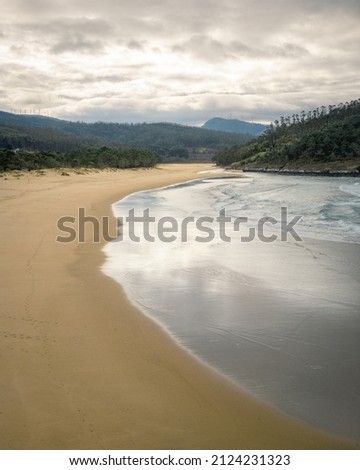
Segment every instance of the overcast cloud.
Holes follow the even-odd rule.
[[[356,0],[272,0],[181,0],[101,0],[14,0],[3,7],[0,22],[0,109],[41,113],[63,118],[91,121],[98,120],[125,122],[144,121],[167,121],[198,125],[215,116],[269,122],[281,115],[360,97],[360,2]]]

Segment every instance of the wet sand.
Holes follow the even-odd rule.
[[[156,169],[91,172],[82,174],[47,171],[42,177],[32,173],[0,180],[0,239],[1,261],[0,355],[1,367],[0,446],[4,449],[226,449],[307,448],[336,449],[352,447],[348,442],[324,434],[295,422],[260,403],[198,362],[170,338],[159,326],[139,312],[128,300],[119,286],[99,271],[105,257],[101,251],[102,243],[92,243],[90,232],[85,243],[56,243],[56,221],[63,216],[76,216],[79,207],[84,207],[88,216],[111,216],[111,203],[132,192],[166,185],[202,176],[198,171],[207,169],[206,165],[165,165]]]

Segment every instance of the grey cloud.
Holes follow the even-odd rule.
[[[343,10],[350,11],[356,13],[360,13],[360,5],[358,0],[341,0],[343,1],[335,0],[302,0],[301,4],[306,11],[315,12],[331,11],[336,10],[345,11]]]
[[[115,83],[128,82],[132,80],[133,79],[129,76],[113,75],[102,75],[98,77],[93,77],[98,81],[102,81],[111,83]]]
[[[111,36],[114,30],[114,26],[111,20],[109,21],[103,18],[89,18],[85,16],[78,17],[74,16],[69,17],[63,16],[55,16],[48,20],[38,19],[34,14],[30,20],[24,20],[21,15],[15,17],[13,21],[10,25],[14,31],[21,32],[24,34],[29,35],[33,34],[42,37],[47,36],[51,37],[56,36],[65,32],[87,34],[93,36]]]
[[[114,83],[118,83],[131,81],[131,78],[129,76],[113,74],[111,75],[104,75],[98,74],[100,75],[90,74],[79,75],[81,76],[72,79],[73,82],[84,84],[88,84],[104,82]]]
[[[259,90],[253,91],[235,92],[237,91],[215,91],[210,89],[208,90],[202,90],[191,92],[189,92],[169,93],[168,97],[188,97],[205,95],[206,96],[244,96],[257,95],[259,94]]]
[[[170,74],[166,76],[166,80],[170,83],[177,83],[185,85],[191,84],[195,82],[201,83],[204,77],[202,75],[198,74],[193,74],[189,73],[187,74],[183,73],[179,73],[177,74]]]
[[[251,47],[239,41],[232,41],[228,44],[227,48],[228,47],[232,54],[236,54],[236,55],[245,57],[254,56],[259,56],[260,52],[257,48]]]
[[[54,14],[58,13],[61,7],[61,0],[52,0],[51,2],[47,0],[31,0],[31,2],[27,0],[12,0],[11,5],[12,3],[13,10],[19,16],[25,16],[29,15],[32,16],[36,15],[37,17],[50,14]]]
[[[14,23],[11,28],[14,36],[18,38],[19,42],[23,42],[27,45],[32,42],[36,42],[41,47],[47,46],[50,53],[60,54],[66,52],[100,53],[103,50],[108,40],[113,39],[114,33],[114,29],[112,24],[102,19],[74,18],[59,18],[50,22],[28,22]],[[22,45],[17,47],[23,47],[23,43]]]
[[[70,67],[68,68],[64,67],[61,75],[59,74],[58,79],[61,84],[75,87],[79,85],[89,85],[102,83],[115,84],[129,82],[142,77],[145,70],[149,68],[152,64],[146,63],[138,63],[140,64],[127,65],[114,67],[109,71],[100,69],[93,73],[89,73],[89,70],[77,69]]]
[[[0,61],[14,61],[0,66],[0,88],[19,103],[34,102],[53,89],[62,96],[59,111],[96,120],[101,114],[113,120],[168,120],[190,123],[218,114],[226,117],[229,112],[238,118],[274,119],[287,110],[349,99],[359,88],[358,72],[360,64],[358,51],[360,2],[356,0],[303,0],[297,3],[286,0],[222,0],[182,0],[181,4],[174,0],[140,0],[13,0],[2,13],[1,42],[8,51]],[[171,74],[163,59],[167,57],[176,64]],[[107,92],[106,96],[98,95],[99,82]],[[70,59],[65,53],[74,53]]]
[[[40,71],[35,68],[22,65],[15,63],[8,62],[3,64],[1,75],[1,79],[6,82],[7,86],[11,84],[17,87],[25,87],[29,89],[34,88],[45,88],[54,86],[56,82],[56,78],[51,75],[45,73]]]
[[[138,50],[143,50],[143,46],[140,42],[135,40],[130,40],[126,45],[129,49]]]
[[[99,36],[104,37],[112,36],[115,28],[112,22],[102,19],[91,19],[84,17],[78,18],[68,18],[58,19],[46,25],[38,25],[43,31],[48,32],[52,32],[56,34],[61,34],[65,31],[71,33],[78,33],[87,34],[93,36]]]
[[[64,37],[59,40],[50,48],[50,52],[56,54],[60,54],[68,52],[80,52],[90,54],[98,53],[102,52],[106,44],[98,40],[91,40],[86,38],[80,34],[66,35],[64,33]]]
[[[172,52],[181,54],[186,53],[195,57],[200,60],[203,60],[215,63],[224,60],[233,59],[254,58],[252,59],[281,56],[279,57],[289,58],[293,57],[297,58],[309,54],[309,51],[304,47],[298,44],[287,42],[279,46],[270,46],[259,48],[250,46],[242,42],[238,41],[221,42],[210,37],[197,35],[186,42],[172,46]]]
[[[41,94],[40,94],[33,93],[28,95],[28,96],[21,99],[21,108],[26,108],[22,111],[26,113],[27,111],[31,112],[31,107],[32,108],[45,107],[48,105],[48,100],[44,98]]]
[[[64,99],[64,101],[74,101],[78,102],[82,100],[84,98],[78,95],[60,94],[58,95],[58,99],[61,103]]]
[[[309,53],[308,49],[298,44],[292,43],[284,43],[282,46],[271,49],[275,56],[276,55],[281,56],[285,58],[289,58],[293,57],[298,58],[302,56],[308,55]]]
[[[231,57],[225,45],[219,41],[209,36],[201,35],[193,35],[189,40],[185,42],[181,45],[173,46],[178,49],[178,51],[187,53],[191,55],[197,59],[208,61],[213,63],[222,61],[225,59]]]

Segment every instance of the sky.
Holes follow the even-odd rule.
[[[8,2],[2,1],[0,24],[0,110],[26,113],[38,113],[71,120],[129,122],[153,122],[166,121],[199,126],[212,116],[267,123],[280,116],[360,98],[360,4],[359,0],[127,0],[13,0]]]

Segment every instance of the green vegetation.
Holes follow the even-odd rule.
[[[197,149],[205,148],[208,155],[213,156],[219,149],[232,145],[243,145],[251,139],[250,135],[234,134],[168,123],[138,124],[123,124],[99,122],[95,123],[73,122],[41,116],[29,115],[22,115],[0,112],[0,148],[39,151],[64,152],[81,148],[106,146],[115,148],[130,147],[150,150],[164,160],[173,159],[191,160],[197,153]]]
[[[7,149],[23,149],[29,151],[44,151],[63,152],[97,144],[98,143],[96,139],[86,141],[76,136],[70,135],[56,129],[50,128],[43,128],[19,126],[4,124],[0,124],[0,148]]]
[[[250,135],[234,134],[166,123],[146,124],[87,123],[66,121],[40,116],[17,115],[0,112],[0,170],[16,170],[66,167],[123,168],[145,166],[152,166],[159,160],[180,160],[189,161],[212,158],[218,165],[231,165],[237,168],[288,170],[355,170],[360,169],[360,99],[334,106],[321,107],[311,111],[280,118],[272,123],[260,137],[249,141]]]
[[[157,163],[158,159],[151,151],[128,148],[129,149],[117,149],[106,147],[100,148],[91,148],[74,150],[63,153],[40,151],[35,152],[21,151],[15,151],[8,149],[0,149],[0,171],[19,170],[37,170],[47,168],[51,168],[70,167],[75,168],[79,167],[94,168],[123,168],[152,167]]]
[[[232,165],[237,168],[270,169],[320,169],[354,170],[360,168],[360,99],[334,106],[323,107],[307,112],[303,111],[299,114],[281,118],[270,125],[263,135],[243,146],[235,146],[218,152],[213,159],[218,165]]]

